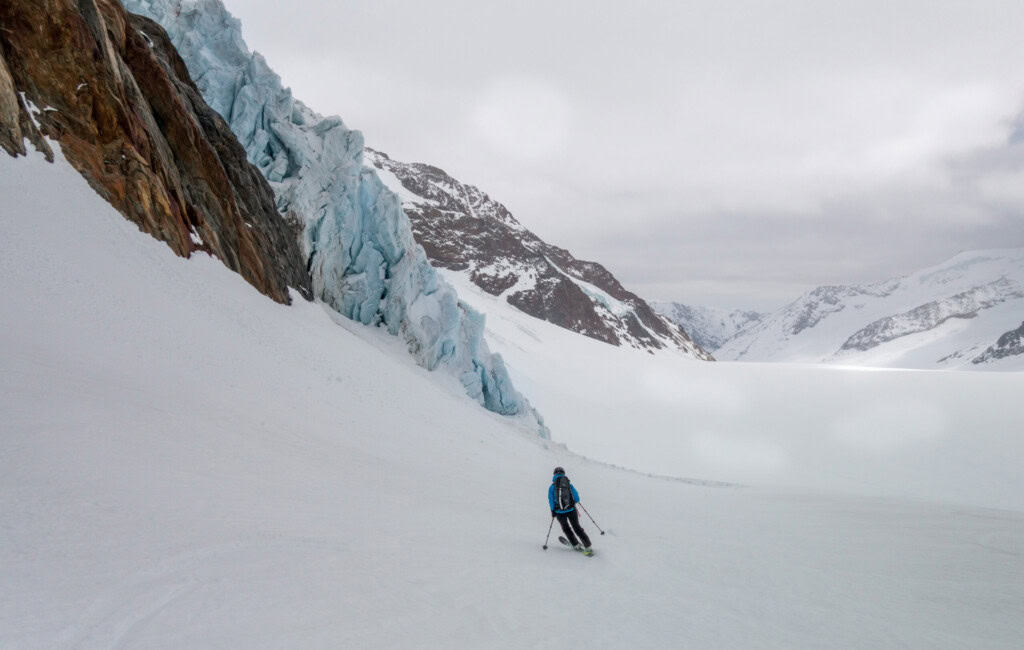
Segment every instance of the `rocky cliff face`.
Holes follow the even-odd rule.
[[[533,316],[613,345],[627,345],[646,350],[677,349],[701,359],[710,359],[710,355],[692,341],[684,330],[659,315],[642,299],[625,289],[608,270],[598,263],[576,259],[569,251],[546,243],[518,222],[505,207],[474,186],[462,183],[438,168],[427,164],[398,162],[381,152],[367,148],[365,160],[376,168],[386,184],[403,198],[402,207],[412,223],[413,233],[435,266],[466,273],[475,285]]]
[[[0,145],[11,155],[25,154],[25,139],[49,155],[48,139],[58,142],[65,156],[100,195],[141,228],[185,257],[198,250],[212,254],[273,300],[289,303],[289,286],[310,298],[310,282],[297,242],[297,230],[277,213],[269,186],[252,166],[224,120],[206,105],[162,28],[148,19],[126,13],[117,0],[4,0],[0,5]]]

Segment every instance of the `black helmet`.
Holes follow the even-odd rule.
[[[554,470],[553,474],[564,474],[565,470],[561,467],[559,466],[554,468]]]

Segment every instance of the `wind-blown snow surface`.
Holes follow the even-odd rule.
[[[822,362],[884,367],[1024,370],[1024,355],[1013,349],[998,357],[984,354],[1003,335],[1019,327],[1024,314],[1024,249],[968,251],[937,265],[897,278],[868,285],[819,287],[736,335],[715,351],[718,360]]]
[[[240,24],[218,0],[122,0],[126,9],[153,18],[167,31],[206,102],[224,118],[246,150],[249,161],[259,169],[274,190],[278,211],[304,224],[304,246],[316,296],[348,318],[367,324],[383,324],[391,334],[401,336],[418,362],[428,369],[445,368],[461,380],[468,394],[491,411],[530,419],[541,436],[549,435],[540,417],[512,384],[500,358],[491,354],[483,340],[483,317],[459,302],[456,292],[439,277],[415,239],[399,198],[386,188],[372,170],[363,167],[363,134],[347,128],[339,117],[322,117],[294,98],[260,54],[250,52],[242,38]]]
[[[399,340],[340,318],[341,328],[322,307],[297,299],[290,308],[272,303],[212,258],[180,259],[107,206],[69,166],[0,157],[0,414],[0,648],[456,648],[845,647],[1011,648],[1021,646],[1020,604],[1024,598],[1024,514],[1004,511],[702,485],[657,479],[581,460],[467,401],[453,378],[447,388],[410,360]],[[607,530],[593,559],[541,545],[548,522],[546,489],[554,464],[566,465],[590,511]],[[717,364],[684,364],[704,371]]]

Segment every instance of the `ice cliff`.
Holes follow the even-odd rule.
[[[391,334],[403,337],[417,363],[431,370],[443,368],[457,376],[468,394],[492,412],[523,418],[545,438],[549,434],[541,418],[512,384],[501,357],[490,352],[484,339],[484,316],[460,302],[456,293],[433,269],[422,247],[417,244],[399,198],[384,186],[374,171],[363,166],[363,139],[360,132],[347,128],[340,118],[319,115],[294,98],[260,54],[250,51],[242,38],[240,25],[219,0],[122,0],[126,9],[152,18],[167,31],[207,103],[223,116],[246,151],[249,160],[260,170],[275,192],[277,211],[302,225],[302,244],[316,297],[340,313],[363,324],[384,326]]]

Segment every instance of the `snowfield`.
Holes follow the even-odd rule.
[[[444,272],[461,297],[486,314],[488,344],[502,355],[515,382],[544,416],[556,439],[588,457],[656,474],[878,496],[895,496],[1024,511],[1024,406],[1024,372],[978,373],[845,367],[811,364],[699,362],[667,350],[653,354],[600,344],[529,317],[471,284],[457,273]]]
[[[829,434],[861,441],[822,472],[845,471],[884,494],[904,480],[916,491],[928,466],[938,474],[921,496],[953,495],[1000,509],[888,497],[841,496],[797,471],[799,489],[728,486],[656,478],[582,459],[472,402],[455,378],[418,368],[397,339],[347,320],[334,321],[322,306],[298,300],[290,308],[272,303],[213,259],[180,260],[105,204],[65,162],[48,165],[38,157],[0,160],[0,363],[0,648],[670,648],[1019,648],[1024,642],[1020,616],[1024,593],[1024,516],[1020,506],[1021,426],[1009,375],[956,373],[960,383],[914,373],[825,374],[796,368],[700,363],[630,352],[613,370],[633,372],[647,359],[663,381],[598,373],[576,354],[593,351],[495,314],[491,343],[503,335],[515,379],[551,423],[553,436],[596,457],[648,471],[757,483],[779,430],[849,408],[852,422],[884,395],[875,425],[898,415],[909,394],[937,392],[958,418],[930,439],[920,427],[908,440],[887,432],[864,444],[858,425]],[[605,537],[584,517],[598,554],[588,559],[559,547],[540,550],[549,520],[545,496],[552,466],[564,464]],[[686,432],[713,421],[702,443],[722,463],[688,475]],[[890,462],[870,465],[861,458],[888,449]],[[676,436],[684,443],[663,448],[664,468],[652,449]],[[793,440],[815,447],[809,424]],[[641,412],[656,403],[666,411],[644,418]],[[646,430],[659,422],[676,427],[656,434]],[[634,388],[594,410],[628,383]],[[785,453],[782,467],[803,467]]]

